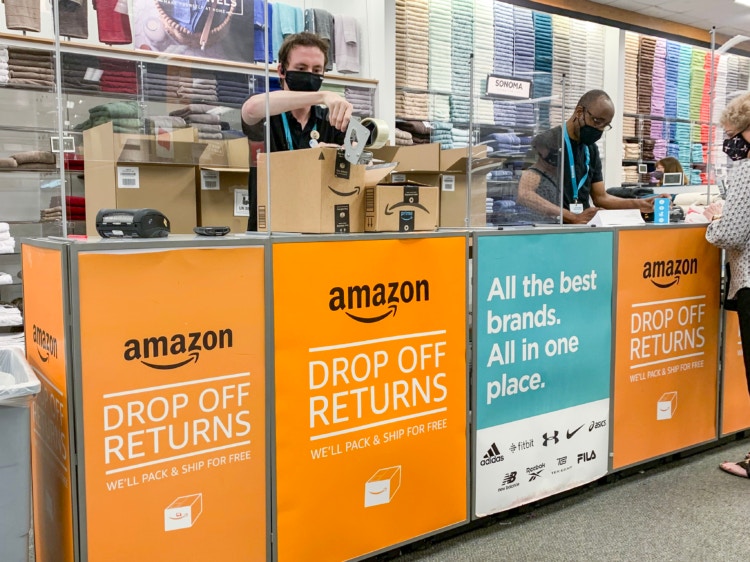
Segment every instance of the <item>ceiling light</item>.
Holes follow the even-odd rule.
[[[748,7],[750,7],[750,0],[734,0],[735,3]]]

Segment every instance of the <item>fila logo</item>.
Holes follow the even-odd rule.
[[[227,328],[217,331],[192,332],[185,334],[175,334],[171,336],[158,336],[127,340],[124,345],[125,349],[123,355],[126,361],[138,360],[144,365],[157,370],[163,370],[176,369],[192,362],[197,363],[201,352],[217,349],[231,348],[233,344],[233,335],[232,330]],[[185,359],[185,353],[189,356]]]
[[[356,321],[364,323],[374,323],[396,315],[398,304],[405,303],[429,301],[429,280],[423,280],[380,283],[372,285],[355,285],[347,287],[333,287],[329,292],[329,310],[334,311],[344,311],[346,315]],[[376,309],[371,312],[367,309]],[[387,311],[381,312],[386,307]]]
[[[485,466],[499,462],[501,462],[504,460],[504,456],[500,452],[495,442],[491,446],[480,462],[480,466]]]
[[[555,430],[553,434],[551,436],[547,433],[546,432],[543,436],[544,442],[543,441],[543,446],[548,446],[548,441],[553,441],[553,445],[559,443],[559,431]]]
[[[579,465],[582,462],[588,462],[593,460],[596,459],[596,454],[594,450],[593,450],[589,453],[585,452],[583,453],[579,453],[577,457],[577,461]]]
[[[694,275],[698,273],[698,258],[684,259],[650,261],[644,262],[643,267],[642,277],[651,281],[652,284],[659,288],[665,289],[679,283],[681,276]],[[672,278],[661,282],[655,281],[654,278]]]

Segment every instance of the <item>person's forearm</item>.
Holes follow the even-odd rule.
[[[639,208],[638,199],[617,197],[609,194],[605,194],[597,197],[592,197],[596,206],[606,209],[628,209]]]
[[[325,92],[321,91],[315,92],[295,92],[283,90],[279,90],[273,92],[254,95],[244,102],[241,112],[243,121],[249,125],[255,124],[261,120],[266,116],[265,100],[268,99],[270,115],[278,115],[285,112],[325,103]]]

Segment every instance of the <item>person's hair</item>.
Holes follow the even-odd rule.
[[[316,47],[321,50],[324,56],[324,68],[328,63],[328,46],[326,42],[317,35],[310,32],[305,31],[299,33],[290,35],[285,38],[279,49],[278,58],[282,68],[286,70],[288,65],[290,52],[293,48],[301,46],[304,47]]]
[[[613,103],[609,95],[603,90],[598,89],[594,89],[587,92],[582,95],[577,104],[579,106],[588,108],[592,104],[601,98],[604,98],[611,103]]]
[[[727,105],[721,116],[720,121],[722,127],[735,131],[735,133],[741,132],[750,127],[750,92],[746,92],[732,99]]]
[[[661,159],[656,162],[656,166],[661,165],[664,169],[664,173],[680,173],[684,174],[684,171],[679,160],[673,157],[666,157]]]

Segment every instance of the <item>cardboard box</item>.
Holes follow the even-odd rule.
[[[466,227],[465,223],[467,200],[467,188],[468,176],[464,173],[443,173],[407,172],[405,173],[392,173],[391,178],[394,182],[411,181],[422,184],[439,186],[440,192],[440,212],[439,227]],[[472,176],[471,205],[471,210],[469,226],[474,227],[486,226],[486,209],[487,187],[485,175],[479,173]]]
[[[248,189],[248,169],[222,169],[217,167],[207,168],[200,167],[197,171],[198,176],[196,180],[198,188],[198,225],[203,226],[229,226],[232,233],[241,233],[247,231],[248,219],[248,213],[235,204],[238,200],[238,191],[242,194],[246,194]]]
[[[461,173],[466,173],[468,166],[468,148],[457,148],[457,149],[440,150],[440,163],[439,170]],[[472,146],[473,168],[476,169],[482,160],[487,158],[487,145]]]
[[[271,226],[273,231],[285,232],[328,233],[362,232],[364,228],[364,187],[374,185],[392,171],[392,165],[378,167],[370,169],[363,165],[352,165],[343,158],[343,150],[321,147],[284,152],[264,153],[258,154],[258,231],[268,231],[267,210],[269,206],[267,188],[269,162],[270,160]]]
[[[204,141],[206,146],[201,155],[199,161],[199,166],[206,167],[249,168],[249,144],[247,138],[237,138],[226,140],[212,140]]]
[[[440,143],[430,143],[428,144],[419,144],[408,146],[386,146],[379,149],[372,150],[374,158],[386,162],[391,162],[398,163],[394,171],[408,171],[412,170],[425,171],[436,171],[440,169]]]
[[[202,513],[202,494],[194,494],[176,498],[165,510],[164,515],[164,531],[170,531],[192,527]]]
[[[401,466],[379,469],[365,484],[365,496],[364,501],[365,507],[369,507],[386,504],[390,502],[400,487],[401,481]]]
[[[98,211],[103,208],[154,208],[165,214],[171,222],[171,232],[175,234],[191,234],[198,221],[196,201],[196,178],[195,167],[206,144],[192,142],[193,134],[190,129],[178,130],[172,135],[149,136],[114,133],[112,123],[107,123],[84,131],[86,219],[86,229],[89,235],[96,235],[95,218]]]
[[[248,192],[249,160],[249,142],[243,138],[211,142],[208,147],[215,151],[207,160],[217,161],[216,154],[220,153],[223,165],[201,165],[196,171],[198,222],[199,226],[229,226],[232,233],[241,233],[247,230],[248,214],[243,205],[238,204]]]
[[[408,182],[393,184],[382,184],[366,188],[365,231],[372,232],[396,232],[433,231],[438,227],[439,213],[439,195],[437,187]]]

